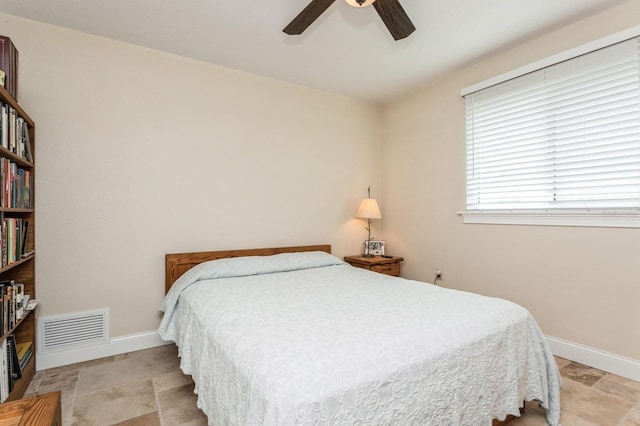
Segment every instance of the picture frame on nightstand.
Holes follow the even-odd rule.
[[[366,243],[368,243],[368,253],[369,253],[376,256],[381,256],[385,255],[385,241],[381,240],[370,240]]]

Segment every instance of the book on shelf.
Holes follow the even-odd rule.
[[[17,349],[17,345],[15,335],[10,334],[7,339],[9,347],[8,351],[11,358],[10,363],[11,367],[10,374],[13,381],[20,379],[22,376],[22,372],[20,367]]]
[[[23,370],[31,358],[33,353],[32,350],[33,345],[32,342],[17,343],[17,353],[20,369]]]
[[[32,342],[24,342],[22,343],[18,343],[17,346],[18,357],[20,360],[23,359],[27,352],[28,351],[30,351],[32,346]]]
[[[27,365],[28,361],[24,362],[21,367],[20,359],[18,355],[18,351],[15,337],[13,334],[4,339],[0,344],[0,402],[4,402],[13,390],[16,381],[22,377],[22,367]],[[31,345],[27,349],[23,359],[26,359],[26,357],[33,356]]]
[[[21,258],[25,257],[26,247],[29,228],[29,221],[27,220],[23,220],[22,222],[21,237],[20,252],[20,256]]]
[[[27,311],[31,311],[35,309],[38,304],[39,301],[36,299],[30,299],[26,308]]]
[[[21,360],[26,356],[27,352],[31,351],[32,346],[32,342],[30,341],[28,342],[18,343],[17,346],[18,359]]]
[[[9,138],[8,142],[9,144],[8,149],[12,152],[14,151],[15,139],[17,123],[17,114],[15,109],[11,107],[9,110]]]
[[[24,283],[16,283],[14,289],[15,287],[15,308],[16,322],[22,319],[24,315],[24,308],[23,304],[24,298]]]
[[[29,349],[23,358],[21,358],[19,362],[21,371],[24,371],[27,365],[31,359],[33,355],[33,353],[31,349]]]
[[[19,55],[15,46],[9,37],[4,36],[0,36],[0,68],[5,72],[5,84],[4,86],[8,93],[17,101],[18,97],[18,67]]]
[[[31,149],[31,141],[27,123],[26,125],[25,123],[23,130],[23,140],[25,152],[24,154],[24,158],[29,162],[33,162],[33,157]]]
[[[5,401],[9,395],[13,390],[16,381],[22,377],[22,372],[30,360],[33,356],[33,342],[17,343],[13,334],[4,339],[0,344],[0,403]]]
[[[3,342],[5,349],[3,352],[3,357],[7,360],[3,365],[5,366],[2,377],[3,382],[6,382],[7,396],[13,391],[15,383],[18,380],[22,377],[22,371],[21,371],[17,354],[15,335],[11,334]],[[3,383],[3,387],[5,387],[5,383]]]
[[[9,131],[9,111],[10,107],[6,104],[0,104],[0,145],[4,148],[8,149]]]
[[[4,402],[7,398],[9,394],[9,381],[7,355],[7,339],[4,339],[0,344],[0,402]]]
[[[25,258],[30,256],[34,254],[35,252],[35,250],[29,250],[27,251],[22,254],[22,258]]]
[[[5,85],[5,76],[6,76],[4,71],[2,70],[0,70],[0,86],[4,87]]]
[[[0,226],[0,235],[1,253],[2,257],[1,262],[1,266],[4,267],[8,264],[7,250],[8,252],[6,233],[6,221],[2,220]]]
[[[15,382],[22,377],[23,368],[28,362],[27,357],[32,357],[33,353],[32,344],[27,346],[22,359],[26,360],[21,364],[18,354],[18,346],[14,334],[10,335],[0,343],[0,402],[4,402],[13,390]]]
[[[24,283],[17,283],[13,280],[2,280],[0,284],[0,330],[1,334],[6,333],[16,326],[21,319],[27,314],[27,303],[30,302],[30,296],[24,294]]]
[[[0,145],[4,148],[29,162],[33,162],[33,157],[31,147],[31,138],[29,132],[29,125],[24,118],[19,116],[18,112],[14,108],[7,104],[0,102]]]
[[[29,219],[15,218],[6,218],[1,220],[0,233],[0,239],[2,246],[2,260],[1,265],[4,267],[16,262],[33,254],[34,252],[30,245],[29,236],[29,229],[31,226],[31,222]]]
[[[0,281],[0,295],[2,302],[0,309],[2,312],[2,317],[0,318],[1,328],[3,334],[12,329],[15,323],[14,306],[13,300],[15,296],[13,291],[15,282],[12,280]]]
[[[6,239],[7,237],[7,264],[11,264],[15,262],[15,238],[16,218],[8,218],[3,220],[7,223],[6,231],[7,229]]]
[[[22,377],[22,370],[20,367],[17,351],[15,335],[10,335],[0,343],[0,402],[4,402],[9,395],[13,390],[15,382]]]
[[[0,298],[2,302],[0,305],[0,311],[2,312],[2,316],[0,318],[0,322],[2,334],[6,333],[13,327],[12,314],[12,305],[11,301],[12,297],[12,290],[14,282],[13,280],[7,280],[3,281],[0,281]]]
[[[9,208],[29,209],[33,207],[33,177],[31,171],[20,167],[8,158],[0,158],[0,203],[2,207]]]

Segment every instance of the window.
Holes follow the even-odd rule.
[[[464,93],[467,149],[466,167],[467,177],[465,222],[552,224],[545,217],[561,218],[556,224],[571,225],[640,226],[640,38],[635,37],[468,93]]]

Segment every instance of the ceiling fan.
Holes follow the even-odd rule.
[[[407,37],[416,30],[414,26],[398,0],[344,0],[350,5],[356,7],[364,7],[372,4],[385,25],[395,40],[399,40]],[[305,31],[325,10],[335,2],[335,0],[312,0],[282,31],[289,35],[298,35]]]

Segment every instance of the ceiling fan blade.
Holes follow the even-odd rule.
[[[395,40],[399,40],[407,37],[415,31],[415,27],[401,5],[398,0],[376,0],[373,5],[384,23]]]
[[[335,2],[335,0],[312,0],[282,31],[289,35],[298,35],[305,31],[325,10]]]

